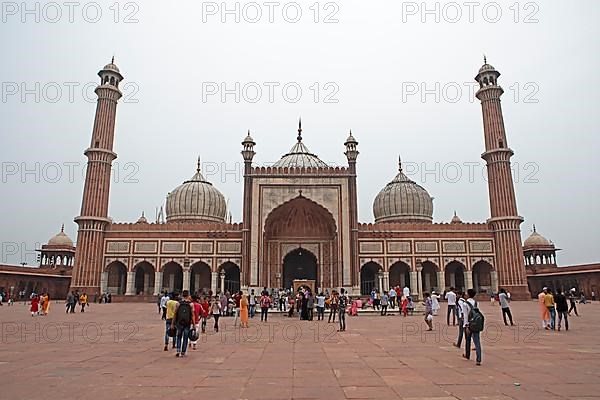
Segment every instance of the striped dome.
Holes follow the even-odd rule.
[[[299,124],[297,141],[287,154],[286,154],[272,166],[275,167],[302,167],[325,168],[329,166],[326,163],[319,159],[318,156],[310,152],[310,151],[302,141],[302,134],[301,121]]]
[[[375,199],[373,207],[375,222],[432,222],[433,208],[433,202],[427,191],[422,187],[411,180],[404,174],[400,165],[399,172],[395,178],[382,189]]]
[[[199,162],[197,172],[191,179],[185,182],[170,193],[167,198],[166,206],[167,222],[199,222],[203,221],[216,222],[225,222],[227,209],[226,203],[224,195],[201,175]]]

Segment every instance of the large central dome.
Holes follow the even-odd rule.
[[[433,208],[433,202],[427,191],[422,187],[410,179],[403,173],[401,163],[399,164],[399,172],[394,179],[382,189],[375,199],[373,207],[375,222],[432,222]]]
[[[198,159],[198,165],[196,173],[192,178],[175,189],[168,195],[166,205],[167,222],[200,222],[204,221],[213,222],[225,222],[227,210],[226,202],[222,193],[215,188],[211,183],[205,180],[200,171],[200,162]]]
[[[307,167],[320,168],[329,167],[326,163],[319,159],[317,155],[311,153],[302,141],[302,134],[301,123],[300,121],[298,132],[297,141],[287,154],[286,154],[278,161],[272,167]]]

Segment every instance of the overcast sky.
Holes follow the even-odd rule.
[[[241,3],[227,2],[228,14],[220,2],[176,1],[110,2],[61,3],[3,2],[0,28],[2,92],[0,110],[2,187],[2,262],[35,264],[34,248],[59,231],[63,222],[68,235],[75,240],[77,227],[73,220],[80,210],[85,161],[83,150],[89,146],[95,109],[94,89],[98,71],[113,55],[125,78],[124,97],[118,108],[115,149],[117,157],[111,190],[110,215],[115,221],[135,221],[143,210],[151,220],[168,192],[193,175],[197,156],[201,156],[206,177],[228,198],[234,221],[241,221],[242,186],[240,144],[249,128],[256,142],[257,164],[275,163],[295,142],[298,117],[302,117],[305,144],[327,163],[345,165],[343,144],[350,128],[359,142],[358,185],[360,222],[372,222],[372,199],[397,173],[397,157],[401,154],[407,173],[434,197],[434,221],[449,221],[455,209],[463,221],[482,222],[490,215],[482,154],[484,150],[480,105],[472,96],[473,79],[483,62],[483,52],[502,75],[499,82],[504,87],[503,106],[509,146],[516,152],[513,158],[519,213],[524,217],[523,236],[529,235],[533,224],[562,250],[557,259],[562,265],[600,261],[598,198],[600,97],[598,52],[600,4],[597,0],[570,2],[480,2],[470,8],[462,3],[428,3],[428,13],[420,2],[370,1]]]

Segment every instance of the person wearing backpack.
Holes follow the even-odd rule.
[[[476,352],[476,365],[481,365],[482,355],[482,351],[480,338],[480,334],[483,330],[484,322],[484,318],[475,299],[476,293],[475,289],[468,289],[467,294],[468,294],[468,298],[466,302],[468,310],[463,322],[465,330],[465,354],[462,356],[468,360],[470,359],[471,345],[471,340],[474,343]]]
[[[196,325],[191,298],[188,290],[184,290],[182,294],[182,299],[177,306],[175,312],[173,320],[177,330],[176,337],[176,344],[177,350],[176,357],[184,357],[187,349],[190,330],[191,326]]]

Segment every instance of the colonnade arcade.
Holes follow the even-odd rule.
[[[169,292],[188,290],[192,293],[203,293],[223,291],[235,292],[240,290],[240,270],[238,265],[231,261],[222,262],[216,270],[211,269],[207,262],[197,261],[184,268],[178,261],[171,261],[164,263],[158,270],[150,261],[140,261],[131,268],[127,268],[126,261],[111,261],[102,273],[101,286],[101,293],[108,292],[117,295],[157,295],[165,290]]]
[[[401,288],[408,287],[412,294],[422,298],[422,293],[436,291],[439,295],[451,287],[463,291],[473,287],[478,293],[498,292],[498,281],[497,272],[490,263],[484,260],[477,261],[468,269],[462,261],[453,260],[446,263],[443,271],[433,262],[429,260],[418,262],[415,268],[411,268],[408,261],[399,260],[394,262],[386,270],[379,262],[371,260],[362,264],[360,272],[361,290],[361,295],[368,295],[374,290],[378,291],[387,290],[397,286]]]

